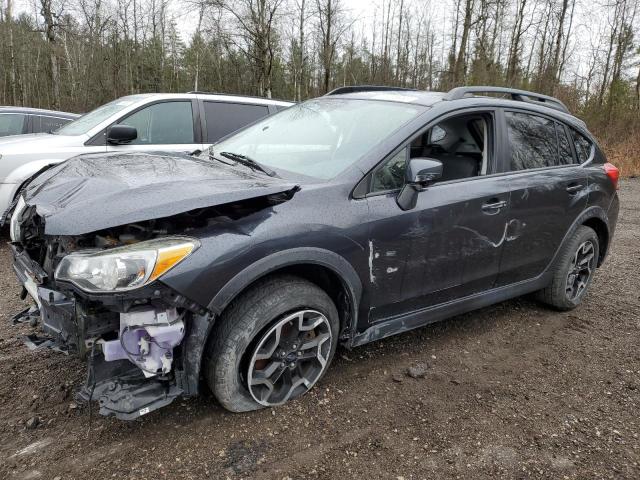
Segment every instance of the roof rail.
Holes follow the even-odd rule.
[[[227,96],[234,97],[247,98],[251,98],[269,101],[279,102],[296,103],[292,101],[263,97],[255,95],[247,95],[230,93],[218,92],[196,91],[188,91],[187,94],[213,95]]]
[[[363,85],[359,86],[357,85],[355,86],[347,86],[339,87],[325,94],[325,96],[343,94],[362,92],[387,91],[415,91],[415,89],[399,87],[387,86],[367,85]]]
[[[510,95],[512,100],[543,105],[566,113],[570,113],[566,105],[557,98],[533,92],[505,87],[485,86],[468,86],[464,87],[457,87],[452,89],[444,95],[444,100],[458,100],[477,93],[498,93]]]

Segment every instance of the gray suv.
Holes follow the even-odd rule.
[[[11,205],[21,187],[42,170],[80,154],[93,153],[158,151],[177,152],[189,152],[202,149],[234,131],[291,105],[292,103],[261,98],[193,92],[186,94],[142,94],[123,97],[108,103],[51,133],[15,136],[0,139],[0,216]]]
[[[555,309],[568,310],[580,305],[609,249],[619,210],[617,168],[608,162],[587,127],[556,99],[530,92],[493,87],[465,87],[445,93],[349,87],[291,107],[223,139],[201,155],[114,153],[76,157],[43,173],[26,187],[10,220],[15,273],[35,304],[14,320],[40,323],[52,346],[88,358],[89,376],[81,397],[99,400],[101,413],[129,420],[164,406],[180,395],[196,396],[206,384],[220,404],[234,413],[280,405],[307,392],[326,372],[338,345],[351,348],[530,292]],[[476,95],[484,92],[501,93],[508,99]]]

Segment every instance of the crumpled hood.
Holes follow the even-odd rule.
[[[258,197],[296,190],[298,185],[278,178],[274,178],[255,172],[244,166],[229,166],[217,161],[176,154],[131,152],[124,153],[85,155],[72,158],[61,164],[46,171],[30,183],[24,195],[26,204],[36,206],[36,212],[45,220],[45,233],[51,235],[78,235],[116,226],[147,220],[166,217],[195,209],[225,204]]]

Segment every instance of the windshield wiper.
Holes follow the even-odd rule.
[[[220,155],[232,160],[236,162],[247,166],[252,169],[261,171],[269,176],[274,177],[278,176],[276,172],[265,166],[261,164],[255,160],[247,156],[240,154],[232,152],[225,152],[220,152]]]

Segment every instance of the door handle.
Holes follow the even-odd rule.
[[[585,186],[581,184],[577,184],[571,183],[573,184],[569,184],[566,188],[566,190],[569,194],[573,194],[572,195],[578,192],[584,188]]]
[[[501,200],[493,199],[488,202],[482,205],[482,210],[489,213],[498,213],[495,211],[505,207],[506,207],[507,203],[505,200]]]

